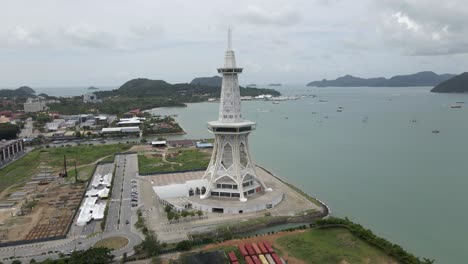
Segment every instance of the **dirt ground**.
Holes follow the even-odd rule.
[[[290,264],[308,264],[305,262],[288,255],[286,250],[279,246],[276,242],[277,239],[283,236],[288,235],[296,234],[305,232],[305,230],[297,230],[292,232],[280,232],[275,234],[269,235],[260,236],[252,238],[241,239],[231,240],[220,243],[214,244],[210,244],[202,248],[202,250],[208,250],[217,248],[221,246],[236,246],[236,248],[239,244],[252,243],[256,243],[262,241],[266,241],[270,243],[274,248],[279,249],[282,253],[281,257],[283,257]]]
[[[85,188],[84,184],[79,185],[67,184],[62,184],[59,179],[46,185],[37,185],[37,189],[29,194],[27,199],[30,202],[34,200],[37,202],[29,213],[27,210],[21,216],[21,206],[26,200],[26,199],[16,205],[11,209],[2,209],[0,213],[0,241],[3,242],[19,240],[58,236],[65,234],[66,228],[72,219],[74,212],[78,209],[80,200]]]

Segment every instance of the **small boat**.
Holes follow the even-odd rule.
[[[450,108],[454,109],[461,108],[461,105],[454,105],[450,106]]]
[[[412,122],[410,123],[416,123],[418,121],[414,119],[410,121]]]
[[[285,117],[285,119],[288,119],[288,117]]]
[[[324,103],[329,101],[326,100],[319,100],[319,102],[323,102]]]
[[[276,101],[272,102],[272,104],[279,104],[279,102],[274,102]]]
[[[436,134],[441,132],[438,130],[434,130],[431,132]]]
[[[317,112],[312,112],[312,114],[317,114]]]

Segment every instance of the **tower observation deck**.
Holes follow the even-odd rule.
[[[228,46],[225,53],[224,64],[223,68],[218,68],[218,73],[223,75],[218,120],[214,121],[208,122],[208,128],[215,136],[214,148],[208,168],[202,178],[208,180],[209,184],[205,192],[200,196],[201,200],[210,197],[236,198],[243,202],[247,201],[248,196],[255,194],[260,194],[266,191],[271,191],[259,177],[258,179],[255,169],[255,164],[250,153],[248,145],[248,136],[255,127],[256,123],[242,118],[240,92],[238,78],[243,69],[236,66],[235,52],[232,50],[231,31],[229,28],[228,33]]]

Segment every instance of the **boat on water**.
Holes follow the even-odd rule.
[[[450,106],[450,108],[454,109],[461,108],[461,105],[454,105]]]
[[[456,102],[456,104],[464,104],[466,102],[463,101],[459,101],[461,102]]]
[[[436,134],[441,132],[438,130],[434,130],[431,132]]]
[[[329,101],[326,100],[319,100],[319,102],[323,102],[324,103]]]
[[[281,104],[279,102],[275,101],[273,102],[271,103],[273,104]]]
[[[342,112],[342,109],[338,109],[337,112]]]

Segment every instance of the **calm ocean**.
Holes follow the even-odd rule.
[[[418,256],[434,258],[440,263],[465,263],[468,246],[468,204],[467,200],[468,176],[468,94],[431,94],[428,87],[408,88],[313,88],[297,86],[279,87],[284,94],[315,94],[317,98],[306,98],[274,104],[262,101],[242,102],[243,112],[246,118],[258,122],[257,129],[251,136],[251,150],[257,163],[266,167],[295,185],[326,202],[331,207],[333,215],[346,216],[371,229],[376,233],[404,247]],[[188,133],[185,138],[207,138],[212,137],[206,128],[206,121],[217,119],[218,103],[196,103],[184,108],[165,108],[152,110],[157,113],[178,115],[177,119]],[[451,109],[450,106],[461,101],[467,101],[461,109]],[[338,107],[343,107],[343,112],[337,112]],[[437,129],[441,133],[431,133]]]

